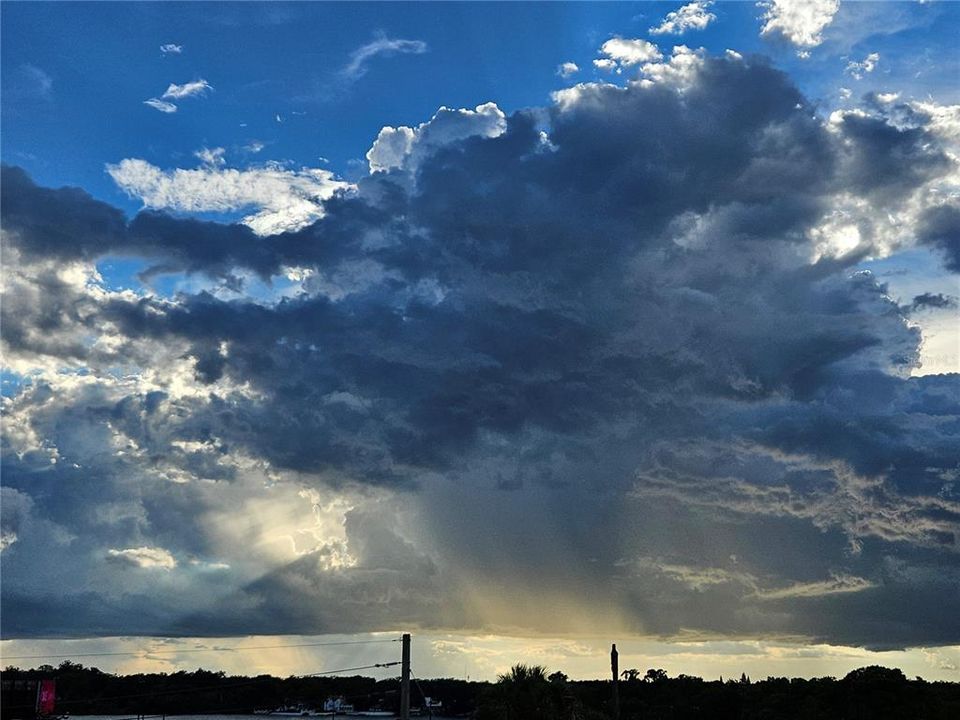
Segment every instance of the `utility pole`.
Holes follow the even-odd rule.
[[[618,653],[615,644],[612,644],[611,655],[612,685],[612,694],[613,720],[619,720],[620,716],[619,695],[618,685],[619,681],[619,676]]]
[[[409,720],[410,716],[410,649],[411,637],[409,633],[402,634],[402,660],[401,664],[402,668],[401,683],[401,705],[400,710],[401,720]]]

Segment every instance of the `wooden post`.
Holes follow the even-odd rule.
[[[615,643],[613,644],[611,651],[612,688],[612,694],[613,716],[614,720],[619,720],[620,716],[619,695],[619,677],[618,654]]]
[[[401,705],[400,710],[401,720],[409,720],[410,716],[410,647],[411,637],[409,633],[402,634],[402,656],[401,695]]]

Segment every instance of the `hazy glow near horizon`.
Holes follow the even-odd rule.
[[[347,642],[388,637],[398,633],[380,633],[361,636],[263,636],[240,638],[111,638],[75,640],[5,641],[0,646],[0,661],[4,666],[35,667],[46,662],[55,666],[65,659],[118,674],[190,671],[198,668],[222,670],[231,675],[271,674],[282,677],[393,660],[399,656],[399,645],[382,644],[317,647],[263,647],[328,642]],[[842,677],[853,669],[871,665],[901,668],[909,678],[919,676],[929,681],[956,681],[960,664],[960,646],[876,652],[861,648],[751,640],[661,641],[615,637],[621,669],[663,668],[672,678],[681,673],[710,679],[738,677],[742,672],[755,679],[770,677]],[[448,677],[491,681],[517,663],[537,664],[563,672],[573,679],[608,679],[610,639],[593,637],[557,638],[529,638],[489,635],[413,634],[412,657],[413,675],[422,678]],[[76,654],[49,659],[7,660],[6,656],[49,653]],[[372,669],[355,673],[378,678],[394,677],[395,669]],[[138,653],[134,656],[90,656],[83,653],[124,653]],[[226,646],[230,650],[209,650]]]

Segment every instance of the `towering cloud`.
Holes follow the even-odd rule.
[[[764,9],[762,35],[779,35],[799,48],[798,53],[802,56],[809,54],[809,49],[818,46],[822,41],[822,32],[833,20],[840,7],[840,0],[762,0],[758,5]]]
[[[864,257],[898,246],[936,247],[951,267],[953,208],[935,191],[957,169],[931,114],[895,102],[821,118],[787,78],[760,58],[714,57],[679,47],[667,61],[644,46],[615,46],[607,55],[641,71],[627,86],[585,83],[563,90],[551,107],[505,115],[494,105],[442,111],[420,127],[384,128],[368,154],[371,174],[322,198],[322,216],[296,231],[275,233],[144,212],[131,220],[79,190],[39,188],[20,169],[3,169],[4,351],[22,386],[4,405],[4,626],[9,635],[72,633],[224,634],[343,631],[412,625],[449,628],[793,636],[876,646],[960,642],[960,621],[944,598],[960,583],[960,496],[957,489],[958,375],[913,377],[921,335],[875,277],[856,268]],[[184,291],[167,297],[108,289],[94,263],[116,256],[141,258],[154,272],[188,275]],[[287,283],[271,296],[247,290],[250,276]],[[68,563],[76,582],[65,592],[53,581]]]

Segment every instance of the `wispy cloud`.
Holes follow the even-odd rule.
[[[680,35],[689,30],[703,30],[717,17],[707,9],[713,4],[712,0],[703,1],[699,0],[683,6],[676,11],[668,13],[659,26],[654,26],[649,29],[650,34],[669,34]]]
[[[6,101],[39,100],[49,100],[52,94],[53,80],[50,75],[39,67],[29,64],[23,64],[4,75],[4,93]]]
[[[160,45],[160,50],[163,55],[172,54],[181,54],[183,49],[181,45],[171,43]]]
[[[205,147],[193,153],[204,165],[209,166],[217,167],[225,164],[225,149],[222,147],[208,148]]]
[[[177,112],[177,106],[173,103],[156,98],[151,98],[142,103],[164,113],[173,113]]]
[[[165,92],[161,97],[172,99],[181,99],[204,94],[208,91],[213,89],[211,85],[203,78],[180,85],[171,83]]]
[[[880,59],[879,53],[875,52],[871,52],[861,61],[850,61],[844,71],[858,81],[866,74],[872,73]]]
[[[119,550],[115,549],[108,550],[107,557],[110,561],[147,569],[157,569],[170,570],[176,567],[176,561],[169,551],[162,548],[146,546]]]
[[[341,72],[343,76],[353,79],[363,76],[367,71],[367,62],[380,55],[405,54],[423,54],[429,49],[424,41],[396,38],[390,38],[382,34],[373,41],[358,48],[351,53],[350,60]]]
[[[839,594],[860,592],[876,587],[876,583],[864,578],[847,574],[834,573],[829,580],[796,583],[787,587],[769,590],[759,590],[754,595],[760,600],[777,600],[791,598],[811,598]]]

